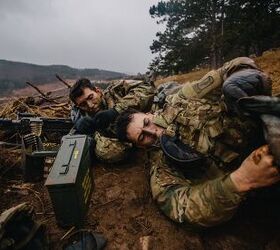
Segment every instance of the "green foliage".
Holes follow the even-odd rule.
[[[224,61],[236,56],[254,54],[260,55],[264,50],[280,46],[280,4],[279,0],[269,0],[265,1],[259,0],[211,0],[207,1],[199,0],[170,0],[168,1],[160,1],[157,5],[153,5],[150,9],[150,13],[151,17],[156,19],[158,24],[165,24],[165,31],[156,33],[156,38],[150,47],[152,53],[157,55],[150,65],[150,69],[158,73],[166,75],[187,71],[200,64],[210,63],[213,68],[217,67]]]

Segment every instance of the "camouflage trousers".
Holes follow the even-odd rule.
[[[201,228],[210,227],[219,224],[228,220],[233,216],[242,200],[245,198],[245,194],[238,193],[228,174],[224,174],[215,167],[210,167],[202,178],[195,179],[187,178],[178,170],[167,165],[161,152],[158,152],[151,157],[152,163],[150,174],[150,182],[153,199],[156,201],[162,212],[175,222],[183,223],[191,228]]]

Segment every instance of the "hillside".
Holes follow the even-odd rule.
[[[161,213],[151,197],[149,181],[149,167],[145,161],[145,153],[141,151],[136,151],[127,162],[117,165],[112,165],[95,162],[94,169],[95,188],[92,197],[87,219],[83,228],[103,234],[108,240],[106,250],[142,250],[146,249],[153,250],[242,250],[275,250],[280,249],[280,217],[279,188],[276,194],[271,194],[270,190],[263,190],[263,196],[259,197],[254,193],[250,193],[239,211],[230,222],[215,228],[200,232],[190,232],[184,226],[174,223]],[[1,197],[0,208],[0,213],[6,209],[24,202],[30,202],[35,208],[37,221],[43,221],[46,225],[50,249],[58,249],[66,234],[72,231],[67,228],[60,228],[57,224],[51,202],[43,180],[35,184],[23,183],[19,160],[20,151],[12,147],[6,148],[2,145],[0,157],[0,193]],[[24,98],[0,106],[0,113],[2,117],[15,117],[16,112],[23,108],[23,112],[31,112],[43,116],[68,117],[70,110],[70,104],[66,101],[60,104],[53,104],[44,107],[28,104]],[[267,52],[255,59],[265,72],[269,73],[273,82],[274,95],[280,94],[280,50]],[[202,69],[185,74],[173,76],[156,81],[156,85],[169,81],[176,81],[183,83],[200,78],[209,69]],[[139,243],[144,241],[149,242],[149,247],[145,248]]]
[[[42,84],[48,83],[56,81],[55,74],[57,74],[66,79],[76,79],[82,77],[86,77],[92,80],[106,80],[120,78],[126,75],[125,74],[111,71],[96,69],[78,69],[74,68],[64,65],[51,65],[45,66],[26,63],[9,61],[7,60],[0,60],[0,91],[2,95],[8,93],[12,90],[25,87],[26,86],[25,82],[28,81],[37,85]]]
[[[275,49],[264,52],[262,56],[254,58],[256,62],[264,72],[269,73],[267,74],[271,77],[273,84],[273,95],[279,95],[280,93],[280,49]],[[171,76],[161,79],[159,79],[155,82],[156,86],[157,86],[163,83],[171,81],[175,81],[179,83],[184,83],[190,81],[198,80],[200,78],[210,70],[211,69],[207,68],[205,69],[195,70],[189,73]]]

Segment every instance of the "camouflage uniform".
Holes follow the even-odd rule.
[[[132,108],[136,109],[140,111],[149,111],[153,102],[155,91],[153,86],[142,81],[130,80],[121,80],[111,85],[104,90],[102,102],[104,110],[108,109],[113,108],[120,113],[128,108]],[[98,158],[106,162],[117,162],[124,158],[127,154],[131,145],[126,143],[120,143],[117,139],[113,138],[106,137],[97,132],[93,135],[96,142],[95,154]],[[90,115],[74,106],[71,112],[71,117],[74,123],[83,116]],[[113,127],[110,127],[109,132],[114,135]]]
[[[245,194],[238,193],[229,176],[230,171],[234,168],[239,167],[242,161],[256,145],[253,141],[259,139],[257,124],[251,120],[229,115],[221,98],[221,84],[237,69],[247,68],[256,69],[258,68],[250,58],[238,58],[225,64],[222,68],[210,72],[200,80],[185,85],[175,94],[167,97],[165,106],[161,109],[156,111],[153,122],[165,129],[165,133],[172,136],[177,134],[181,140],[206,156],[204,171],[197,175],[185,174],[170,164],[165,158],[161,150],[153,148],[150,152],[151,161],[150,182],[153,196],[162,211],[173,220],[194,227],[209,227],[228,220],[233,216],[241,201],[245,198]]]

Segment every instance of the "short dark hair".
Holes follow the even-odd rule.
[[[117,138],[121,141],[129,141],[128,137],[127,136],[127,128],[129,124],[132,121],[133,115],[140,112],[136,110],[131,108],[119,114],[119,116],[117,117],[115,125],[116,133]]]
[[[69,95],[70,100],[75,103],[76,98],[77,98],[83,94],[83,89],[88,88],[95,90],[96,89],[93,83],[91,83],[89,79],[85,78],[80,78],[82,79],[77,80],[73,86],[71,87]]]

